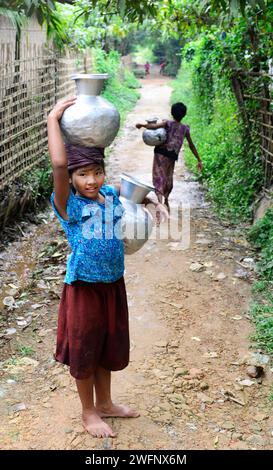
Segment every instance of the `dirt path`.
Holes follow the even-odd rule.
[[[130,403],[140,409],[141,417],[134,420],[110,419],[113,428],[119,432],[116,439],[94,440],[82,430],[80,419],[80,406],[74,384],[66,370],[52,360],[56,327],[56,313],[64,266],[63,243],[55,221],[44,225],[2,254],[2,264],[6,266],[12,254],[28,252],[29,259],[35,258],[46,240],[56,240],[40,254],[45,269],[36,272],[36,281],[21,299],[20,310],[10,308],[9,317],[3,312],[7,327],[12,328],[25,319],[29,325],[12,335],[2,334],[3,351],[10,352],[11,359],[2,361],[0,390],[1,404],[1,448],[8,449],[271,449],[273,442],[272,435],[273,425],[268,399],[271,373],[267,365],[264,379],[251,379],[247,374],[247,368],[251,361],[258,361],[254,350],[250,350],[248,337],[252,330],[247,313],[252,271],[243,266],[251,253],[240,233],[220,224],[203,198],[201,190],[179,163],[176,168],[175,187],[170,200],[173,212],[177,201],[191,204],[191,226],[190,247],[184,251],[176,240],[149,240],[139,252],[126,258],[126,278],[130,311],[131,347],[131,362],[126,370],[113,374],[113,391],[117,401]],[[141,142],[141,132],[135,129],[134,124],[152,115],[163,118],[168,116],[170,89],[168,79],[150,79],[143,82],[142,97],[128,118],[123,134],[118,140],[111,155],[108,173],[117,175],[122,171],[132,172],[147,180],[151,179],[152,150]],[[16,271],[9,273],[2,289],[5,294],[20,299],[14,291],[19,282]],[[26,347],[33,349],[33,354],[28,356]],[[259,361],[268,359],[264,356],[260,356]]]

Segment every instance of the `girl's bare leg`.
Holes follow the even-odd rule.
[[[91,378],[80,380],[76,378],[76,383],[78,391],[82,406],[82,418],[83,424],[85,428],[92,436],[97,437],[115,437],[116,435],[111,428],[102,419],[95,407],[94,404],[93,394],[94,376],[89,377]]]
[[[95,374],[95,382],[94,382],[96,394],[96,409],[100,417],[124,417],[128,418],[133,417],[139,417],[139,412],[125,405],[116,405],[112,402],[111,395],[111,372],[101,367],[98,367]]]

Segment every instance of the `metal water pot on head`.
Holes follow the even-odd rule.
[[[150,146],[157,146],[166,142],[167,138],[167,134],[165,129],[163,128],[160,128],[156,129],[145,129],[143,132],[142,136],[144,143]],[[149,124],[156,124],[158,119],[156,117],[154,118],[150,118],[145,121]]]
[[[120,199],[125,210],[123,217],[123,229],[125,250],[125,254],[132,254],[139,250],[145,243],[148,239],[152,231],[153,225],[153,218],[148,210],[142,206],[142,202],[149,192],[154,190],[154,187],[148,185],[141,182],[134,177],[125,173],[121,174],[121,182]]]
[[[79,145],[87,147],[94,147],[105,148],[111,144],[118,132],[120,124],[120,115],[116,108],[110,103],[99,95],[109,74],[77,74],[71,77],[75,82],[77,90],[77,98],[76,103],[65,110],[61,119],[60,125],[64,138],[66,142],[75,145]]]

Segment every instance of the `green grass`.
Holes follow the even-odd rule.
[[[253,284],[252,290],[253,294],[253,300],[250,309],[250,314],[256,328],[256,332],[251,338],[257,345],[260,348],[265,352],[272,355],[273,351],[273,281],[262,279]]]
[[[271,386],[271,391],[269,397],[269,401],[272,402],[273,402],[273,383]]]
[[[265,214],[263,218],[258,221],[249,231],[248,238],[255,248],[260,251],[260,257],[259,261],[257,265],[260,275],[264,278],[268,280],[273,279],[273,209],[268,209]]]
[[[5,361],[5,365],[10,366],[10,365],[15,366],[17,365],[18,360],[19,359],[14,356],[11,356],[10,358]]]
[[[19,354],[24,357],[25,356],[29,356],[33,355],[35,351],[34,350],[32,347],[26,346],[18,346],[18,348],[17,349]]]
[[[273,354],[273,266],[273,209],[268,209],[263,218],[258,221],[248,232],[248,239],[259,252],[259,260],[257,263],[257,269],[261,278],[253,285],[253,302],[250,309],[250,313],[253,321],[256,327],[256,332],[252,339],[256,342],[259,347],[269,354]]]

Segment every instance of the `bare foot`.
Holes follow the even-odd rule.
[[[140,416],[139,412],[125,405],[117,405],[113,404],[108,407],[98,406],[96,408],[99,414],[99,416],[104,417],[114,417],[131,418],[135,418]]]
[[[94,412],[90,411],[87,411],[83,413],[82,418],[84,428],[94,437],[102,438],[105,437],[116,437],[116,433],[112,430],[110,426],[107,425],[95,411]]]

